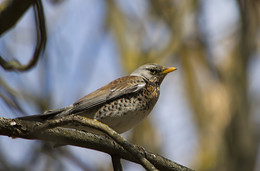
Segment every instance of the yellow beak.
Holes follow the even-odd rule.
[[[161,72],[164,74],[166,74],[176,70],[178,70],[174,67],[168,67],[170,68],[167,68]]]

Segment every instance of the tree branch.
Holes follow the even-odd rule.
[[[144,164],[138,159],[131,153],[116,142],[111,139],[101,135],[97,135],[90,133],[85,132],[72,129],[60,128],[44,129],[45,125],[39,122],[35,122],[16,119],[10,119],[0,118],[0,135],[4,135],[15,138],[34,139],[48,141],[52,142],[56,144],[65,144],[77,146],[96,150],[101,151],[107,153],[111,155],[116,155],[121,158],[137,163]],[[179,171],[192,171],[190,169],[167,159],[159,155],[148,152],[143,149],[137,148],[134,145],[134,149],[142,156],[143,156],[158,169],[168,171],[166,170]],[[77,121],[78,117],[74,118],[78,125],[82,121]],[[85,118],[83,123],[86,123]],[[59,123],[65,123],[64,121]],[[39,129],[43,129],[40,132]]]
[[[56,119],[50,120],[45,121],[42,125],[38,125],[34,128],[36,132],[43,130],[60,126],[67,126],[67,125],[88,127],[93,128],[102,132],[109,136],[131,153],[131,154],[137,158],[141,161],[141,163],[146,170],[156,170],[156,168],[142,155],[137,151],[135,146],[130,143],[111,128],[104,124],[95,120],[86,118],[78,115],[70,115],[68,116]]]

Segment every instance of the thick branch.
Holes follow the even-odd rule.
[[[34,129],[38,132],[45,129],[54,128],[60,126],[65,126],[69,125],[72,126],[76,126],[80,125],[80,126],[93,128],[102,132],[109,136],[131,153],[134,156],[139,159],[146,170],[156,170],[156,168],[142,155],[138,152],[136,147],[130,143],[128,141],[115,131],[106,125],[102,123],[95,120],[86,118],[78,115],[71,115],[64,117],[47,121],[40,125],[39,125]]]
[[[102,136],[75,130],[71,129],[61,128],[55,128],[46,130],[38,131],[34,131],[36,127],[41,125],[41,123],[16,119],[10,119],[0,118],[0,135],[4,135],[15,138],[34,139],[48,141],[58,144],[65,144],[77,146],[96,150],[101,151],[107,153],[111,155],[116,155],[124,159],[140,164],[140,161],[137,159],[130,153],[121,146],[109,138]],[[154,166],[160,170],[184,171],[190,171],[192,170],[181,165],[171,161],[159,155],[148,152],[143,149],[137,148],[138,152],[143,156],[145,156],[147,160],[154,164]]]

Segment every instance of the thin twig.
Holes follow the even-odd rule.
[[[123,171],[122,166],[120,161],[120,157],[116,155],[111,155],[111,158],[113,166],[114,171]]]

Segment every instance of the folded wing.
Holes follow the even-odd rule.
[[[94,108],[110,101],[117,98],[127,94],[133,93],[138,91],[145,87],[146,83],[141,77],[135,76],[127,76],[115,80],[111,82],[105,86],[91,93],[80,99],[80,100],[73,104],[73,109],[72,113],[76,113],[86,111]]]

